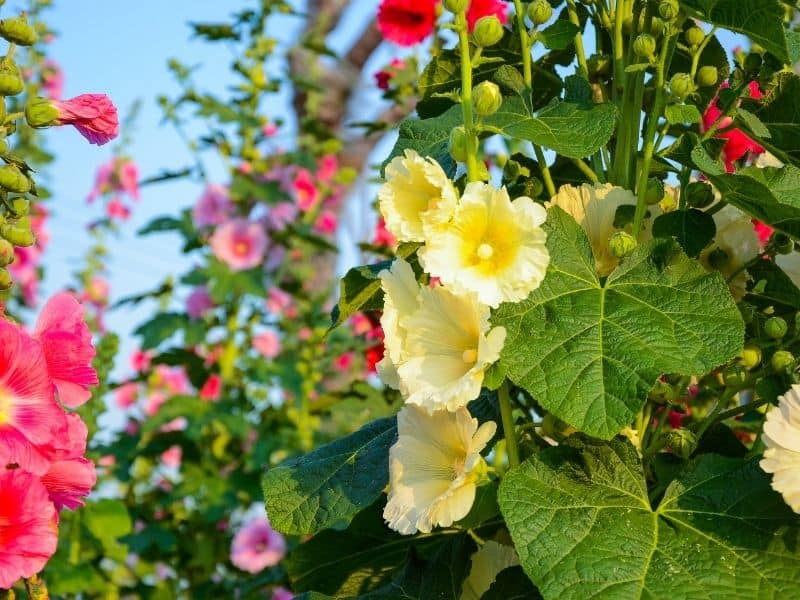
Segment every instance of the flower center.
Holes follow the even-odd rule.
[[[476,349],[469,349],[462,352],[462,358],[463,362],[470,364],[477,362],[477,356],[478,354]]]
[[[2,388],[0,388],[0,426],[10,421],[11,416],[11,412],[13,397]]]
[[[243,256],[247,254],[249,250],[249,244],[245,241],[239,241],[234,244],[234,251],[238,256]]]

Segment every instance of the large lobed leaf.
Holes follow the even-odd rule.
[[[527,390],[547,410],[580,430],[608,440],[632,420],[658,377],[665,373],[688,374],[705,373],[733,357],[743,347],[743,321],[723,279],[687,257],[673,240],[661,238],[642,245],[602,283],[595,272],[591,248],[583,231],[572,218],[559,208],[550,208],[546,226],[551,263],[542,286],[520,303],[502,305],[493,317],[493,324],[505,326],[508,336],[500,359],[510,380]]]
[[[622,438],[606,443],[575,435],[567,444],[543,451],[507,474],[500,488],[499,501],[524,568],[545,599],[642,598],[727,600],[731,598],[793,598],[800,587],[800,523],[778,495],[770,489],[769,476],[758,468],[757,459],[746,461],[714,455],[702,455],[677,479],[670,484],[658,508],[651,508],[640,459],[632,445]]]

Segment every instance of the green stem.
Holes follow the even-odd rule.
[[[547,193],[552,198],[556,193],[556,189],[548,166],[543,151],[540,146],[533,144],[533,149],[536,156],[539,167]]]
[[[504,382],[498,390],[498,394],[502,421],[510,467],[513,468],[520,465],[519,452],[512,412],[512,407],[507,382]]]
[[[613,70],[614,82],[612,94],[613,98],[619,109],[623,108],[619,97],[624,96],[624,92],[627,73],[625,71],[625,67],[623,27],[625,12],[625,0],[616,0],[614,16],[614,41],[613,45],[614,55],[614,66]]]
[[[466,164],[468,181],[473,182],[479,180],[479,172],[477,158],[477,135],[473,116],[472,93],[472,65],[470,53],[466,15],[466,10],[456,14],[455,24],[458,31],[461,68],[461,103],[466,139]]]
[[[580,26],[580,22],[574,0],[567,0],[567,5],[570,23],[571,22],[578,27],[578,32],[575,34],[574,41],[575,48],[578,61],[580,74],[586,79],[588,79],[588,67],[586,59],[582,35]]]
[[[30,600],[49,600],[49,595],[46,584],[44,582],[38,575],[33,575],[33,576],[24,580],[25,586]]]
[[[714,419],[714,423],[724,421],[728,419],[750,411],[755,410],[765,405],[770,403],[770,400],[765,397],[754,402],[752,402],[723,411],[719,412]]]
[[[532,69],[531,46],[530,41],[524,19],[525,14],[521,0],[514,0],[515,11],[517,27],[519,31],[520,40],[522,52],[523,72],[523,77],[525,84],[528,89],[532,89]]]
[[[571,159],[572,161],[578,168],[588,179],[594,183],[599,183],[599,178],[595,173],[583,160],[579,159]]]
[[[236,335],[238,328],[238,314],[239,298],[234,300],[232,312],[228,317],[227,328],[228,341],[219,362],[220,364],[220,373],[223,384],[229,383],[233,376],[236,359],[238,355],[238,347],[236,339]]]

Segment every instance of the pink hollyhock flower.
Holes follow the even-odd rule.
[[[373,330],[373,325],[370,319],[363,313],[356,313],[351,319],[351,324],[354,335],[360,336],[361,335],[365,335]]]
[[[51,60],[45,60],[42,66],[42,87],[47,97],[52,100],[56,100],[60,99],[63,93],[64,79],[63,71],[57,63]]]
[[[131,215],[131,210],[117,197],[113,197],[106,206],[106,213],[111,220],[116,219],[121,221],[125,221],[129,219]]]
[[[28,306],[35,306],[37,303],[38,285],[39,281],[38,271],[38,267],[42,254],[42,249],[35,245],[28,247],[16,247],[14,251],[15,255],[15,261],[7,267],[17,285],[21,288],[23,295],[23,299]]]
[[[229,195],[228,188],[219,184],[209,184],[192,209],[192,215],[194,224],[197,229],[215,225],[220,225],[224,223],[233,215],[234,207]]]
[[[267,239],[263,228],[260,224],[237,218],[229,221],[217,228],[210,240],[210,246],[215,256],[235,271],[247,270],[258,266],[263,260],[267,246]]]
[[[160,392],[156,391],[150,393],[145,402],[143,409],[145,415],[151,417],[157,414],[161,407],[167,401],[167,396]]]
[[[184,417],[177,417],[161,426],[159,429],[160,432],[165,433],[184,431],[188,425],[188,420]]]
[[[378,10],[377,23],[378,29],[386,39],[402,46],[411,46],[421,42],[433,33],[435,25],[438,0],[382,0]]]
[[[57,547],[57,514],[45,487],[37,477],[20,469],[0,470],[0,589],[10,589],[20,578],[32,576],[42,570],[49,558],[54,554]]]
[[[291,591],[282,587],[278,587],[273,590],[271,600],[293,600],[295,596]]]
[[[91,363],[95,355],[91,332],[84,320],[84,307],[69,293],[61,293],[53,296],[42,309],[33,335],[41,344],[46,361],[48,372],[58,393],[59,400],[68,407],[75,408],[86,402],[92,396],[88,387],[99,383],[97,374]]]
[[[335,368],[341,372],[345,372],[349,370],[352,366],[355,360],[355,356],[353,352],[345,352],[335,359],[334,364]]]
[[[0,465],[16,464],[21,468],[38,475],[48,471],[49,462],[41,449],[54,441],[57,436],[65,431],[67,426],[65,414],[53,398],[53,383],[48,374],[48,366],[40,344],[17,326],[0,318]]]
[[[386,228],[385,221],[382,217],[378,219],[374,236],[372,242],[373,245],[378,246],[394,247],[397,243],[396,239]]]
[[[179,367],[172,368],[165,365],[157,365],[155,373],[155,383],[163,386],[170,394],[174,395],[185,394],[189,392],[190,386],[188,378],[183,368]]]
[[[106,278],[95,276],[90,281],[85,290],[83,299],[91,303],[96,307],[100,308],[108,304],[110,293],[110,284]]]
[[[166,467],[179,468],[182,461],[182,448],[177,445],[173,445],[161,454],[161,461]]]
[[[307,341],[312,338],[313,333],[311,329],[307,327],[302,327],[298,332],[298,339],[302,341]]]
[[[138,201],[140,197],[138,183],[139,177],[137,164],[126,157],[115,157],[99,167],[96,174],[94,186],[87,197],[87,202],[92,203],[98,196],[116,192],[123,192]]]
[[[730,127],[733,121],[729,116],[721,119],[722,111],[718,105],[718,97],[715,97],[706,110],[702,118],[701,131],[705,131],[711,128],[713,124],[720,120],[715,138],[726,140],[722,150],[722,155],[728,172],[733,172],[735,168],[734,163],[749,153],[754,154],[764,153],[764,148],[737,128],[725,130]],[[752,99],[759,100],[764,97],[756,81],[749,83],[749,94]],[[730,87],[726,81],[721,87],[725,88]]]
[[[753,219],[754,229],[759,238],[759,240],[762,246],[766,245],[775,229],[760,221]]]
[[[336,214],[331,211],[323,210],[319,215],[314,225],[315,232],[325,235],[333,235],[336,231],[338,222]]]
[[[138,167],[134,161],[126,158],[118,158],[117,163],[119,188],[131,196],[135,200],[139,201],[140,197],[138,182],[139,178]]]
[[[211,374],[202,387],[199,393],[200,398],[206,401],[215,401],[219,399],[222,387],[222,380],[219,374]]]
[[[328,183],[334,178],[338,171],[339,166],[337,157],[335,155],[329,154],[322,157],[318,162],[317,176],[318,180],[324,183]]]
[[[507,2],[500,0],[471,0],[466,14],[468,25],[468,29],[470,33],[474,30],[475,25],[480,18],[492,15],[497,17],[503,25],[507,22]]]
[[[152,352],[148,351],[136,350],[131,354],[130,360],[131,368],[138,372],[146,371],[150,366],[152,357]]]
[[[253,170],[252,164],[248,161],[244,161],[239,164],[237,168],[240,173],[247,175],[251,174]]]
[[[277,125],[273,123],[268,123],[262,127],[262,132],[265,137],[273,137],[278,133],[279,129]]]
[[[123,409],[127,409],[135,404],[139,394],[139,385],[133,382],[128,382],[118,387],[115,391],[115,399],[117,406]]]
[[[189,316],[193,319],[198,319],[204,316],[206,312],[207,312],[214,307],[214,303],[207,288],[204,286],[199,286],[194,289],[186,300],[186,309]]]
[[[119,130],[117,111],[110,99],[104,94],[84,94],[65,101],[53,100],[52,104],[58,111],[57,124],[62,125],[73,125],[91,144],[102,145],[118,136]]]
[[[264,517],[259,517],[252,520],[245,525],[236,533],[231,546],[231,561],[237,568],[252,573],[257,573],[268,567],[276,565],[284,557],[286,550],[286,544],[282,535],[272,529],[268,520]]]
[[[302,212],[308,212],[317,202],[319,198],[319,192],[313,180],[311,173],[306,169],[301,168],[297,170],[295,177],[292,184],[292,188],[294,192],[297,205]]]
[[[87,434],[87,427],[76,413],[67,414],[67,429],[56,441],[56,446],[48,450],[48,457],[52,462],[48,471],[42,477],[42,482],[48,491],[49,495],[57,510],[65,507],[72,510],[84,504],[83,499],[90,493],[96,482],[96,474],[94,464],[83,456],[86,450]]]
[[[281,342],[277,332],[270,330],[253,337],[252,344],[254,349],[266,358],[273,359],[279,355],[281,350]]]
[[[272,287],[268,291],[266,303],[268,311],[276,315],[281,315],[290,309],[293,304],[293,299],[291,295],[281,289],[276,287]]]
[[[267,221],[268,225],[271,229],[278,230],[284,229],[287,225],[295,220],[298,214],[298,208],[294,203],[288,202],[280,202],[271,208],[267,216]]]

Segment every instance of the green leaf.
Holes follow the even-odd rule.
[[[614,130],[616,109],[612,103],[592,104],[588,106],[577,103],[554,100],[534,116],[526,107],[522,99],[518,97],[506,98],[498,113],[484,119],[485,124],[499,128],[504,134],[517,139],[527,140],[570,158],[582,158],[594,153],[609,140]]]
[[[618,439],[606,444],[576,435],[560,446],[546,449],[506,474],[500,488],[499,501],[524,569],[545,599],[628,598],[695,598],[727,600],[731,598],[791,598],[800,587],[799,520],[770,487],[770,477],[758,468],[758,459],[747,461],[708,454],[698,457],[679,478],[671,482],[657,508],[651,508],[641,462],[634,447],[626,440]]]
[[[665,114],[667,121],[671,124],[697,123],[701,120],[701,115],[698,109],[694,105],[688,104],[673,104],[666,107]]]
[[[283,533],[301,535],[313,534],[323,529],[346,527],[357,513],[374,502],[388,482],[388,450],[397,438],[396,419],[392,417],[375,421],[350,435],[323,446],[308,454],[292,459],[267,471],[262,481],[267,512],[274,527]]]
[[[120,560],[124,560],[129,550],[118,539],[132,532],[132,522],[125,504],[119,500],[111,499],[102,499],[90,503],[86,509],[82,509],[82,514],[85,526],[102,544],[106,556]]]
[[[716,234],[716,226],[712,216],[702,211],[693,208],[688,210],[678,210],[660,215],[653,221],[652,232],[654,237],[674,237],[689,257],[696,257],[709,244]]]
[[[423,120],[412,118],[405,119],[400,125],[398,138],[389,156],[383,164],[382,169],[396,156],[402,156],[407,148],[414,150],[423,157],[432,157],[440,164],[449,177],[454,177],[457,169],[457,164],[449,153],[448,146],[450,134],[453,128],[462,125],[462,114],[460,105],[456,105],[437,117]]]
[[[567,20],[562,19],[558,19],[550,26],[543,30],[538,32],[537,39],[543,43],[546,48],[553,50],[564,50],[573,44],[575,36],[581,28]]]
[[[787,64],[792,64],[800,59],[800,48],[784,26],[784,8],[779,0],[681,0],[681,4],[687,9],[689,15],[729,30],[742,33]]]
[[[182,229],[182,221],[173,217],[158,217],[139,230],[136,234],[143,235],[156,232],[179,231]]]
[[[495,580],[481,598],[481,600],[541,600],[541,596],[531,581],[520,566],[516,566],[505,569],[498,574]]]
[[[143,350],[151,349],[156,347],[162,342],[169,338],[178,331],[186,326],[188,322],[188,317],[182,313],[172,313],[169,312],[157,314],[154,318],[138,327],[133,333],[142,337],[141,346]]]
[[[800,168],[790,165],[779,169],[771,167],[764,168],[750,167],[740,170],[735,174],[708,174],[709,179],[718,189],[724,200],[752,216],[796,238],[800,238]]]
[[[800,310],[800,291],[791,278],[774,262],[770,260],[763,260],[748,268],[748,272],[755,283],[754,288],[759,291],[748,296],[748,300],[760,306],[773,306],[777,305],[795,311]]]
[[[744,124],[754,138],[783,162],[800,166],[800,77],[790,71],[777,74],[776,83],[762,100],[745,100],[743,104],[765,128],[768,135]],[[741,117],[742,111],[741,107],[738,112]]]
[[[689,375],[706,372],[734,357],[743,345],[743,321],[723,279],[716,273],[708,273],[699,263],[686,257],[673,240],[657,239],[639,246],[602,284],[595,271],[591,248],[583,230],[562,209],[550,208],[546,226],[551,263],[542,286],[521,303],[500,305],[491,322],[506,327],[507,337],[501,356],[511,380],[528,391],[545,409],[584,432],[607,439],[631,422],[658,377],[665,373]]]

